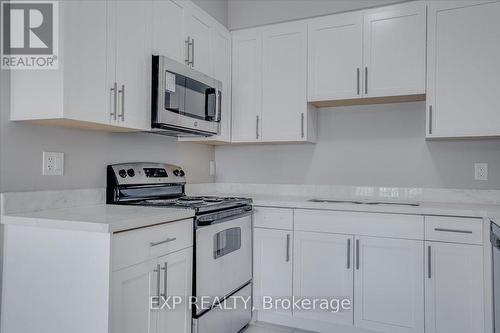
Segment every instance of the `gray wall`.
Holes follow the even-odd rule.
[[[396,104],[319,109],[319,140],[316,144],[228,146],[216,147],[217,182],[276,183],[331,185],[364,185],[383,186],[500,189],[500,140],[434,141],[425,141],[425,102],[420,102]],[[489,162],[489,181],[474,181],[474,162]]]
[[[162,136],[143,133],[116,134],[37,125],[21,122],[9,122],[10,110],[10,94],[8,73],[2,69],[0,76],[0,192],[15,191],[105,187],[105,166],[111,163],[124,162],[137,160],[146,161],[164,161],[184,166],[189,182],[203,182],[212,181],[213,177],[209,176],[209,161],[214,159],[214,150],[212,146],[184,143],[178,143],[176,139]],[[65,176],[42,176],[42,151],[65,152]]]
[[[228,9],[228,25],[231,30],[297,19],[347,11],[363,8],[378,6],[398,2],[402,2],[402,0],[229,0]],[[197,3],[206,2],[203,0],[198,0]]]
[[[228,0],[194,0],[192,1],[216,19],[222,24],[227,27],[228,25]]]

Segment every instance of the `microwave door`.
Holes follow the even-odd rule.
[[[185,90],[186,90],[186,98],[185,109],[183,114],[190,117],[202,120],[208,121],[212,120],[211,113],[212,113],[211,108],[215,108],[215,106],[211,106],[213,99],[210,92],[214,89],[206,85],[197,81],[187,78]]]

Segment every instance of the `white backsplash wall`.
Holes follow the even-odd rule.
[[[10,93],[8,71],[0,70],[0,192],[60,189],[91,188],[105,187],[105,168],[107,164],[132,161],[156,161],[173,163],[184,167],[189,182],[210,182],[214,179],[209,174],[209,161],[214,159],[214,150],[212,146],[186,143],[177,143],[178,139],[144,133],[124,133],[117,134],[38,125],[22,122],[10,122]],[[65,152],[64,176],[42,176],[42,151]],[[30,98],[28,90],[25,98]]]
[[[327,185],[390,186],[407,187],[433,187],[479,189],[500,189],[500,140],[473,140],[425,141],[425,102],[420,102],[408,103],[319,109],[319,136],[317,144],[218,146],[215,152],[217,167],[216,182],[228,182]],[[474,181],[474,162],[489,162],[489,181]]]

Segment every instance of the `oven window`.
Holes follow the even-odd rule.
[[[233,228],[226,229],[214,235],[214,259],[217,259],[226,255],[232,252],[239,250],[241,247],[241,228],[237,227]]]

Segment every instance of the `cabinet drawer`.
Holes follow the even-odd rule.
[[[293,210],[291,209],[278,208],[262,207],[254,207],[254,225],[255,227],[275,229],[288,230],[293,230]]]
[[[427,240],[449,242],[476,244],[483,244],[483,220],[476,218],[444,217],[432,216],[425,216],[425,239]]]
[[[112,261],[113,271],[157,257],[185,248],[192,246],[193,242],[193,221],[190,219],[168,223],[162,225],[150,227],[118,233],[113,235],[112,246]]]
[[[414,215],[373,213],[315,210],[297,209],[294,213],[294,225],[296,231],[308,231],[324,233],[331,233],[348,234],[369,236],[395,238],[415,239],[420,240],[424,240],[424,220],[422,216]]]

